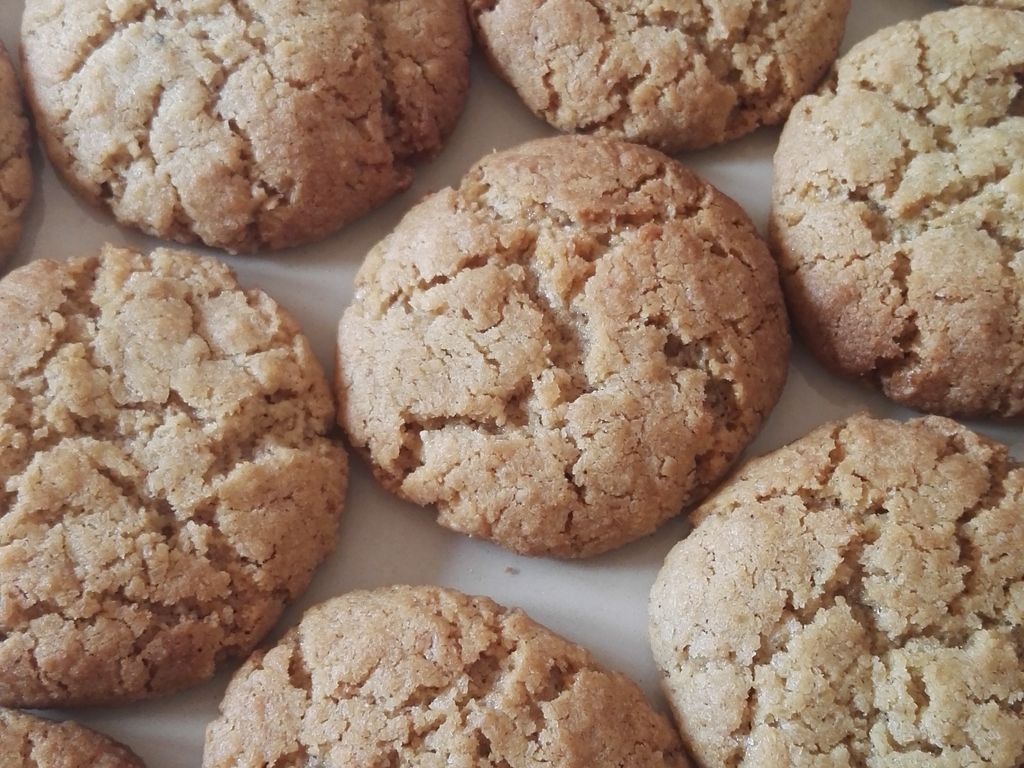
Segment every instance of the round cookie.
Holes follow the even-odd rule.
[[[60,263],[39,260],[9,274],[0,284],[0,510],[0,705],[44,707],[113,702],[165,693],[208,679],[221,659],[246,655],[276,620],[286,602],[305,588],[317,563],[333,548],[348,468],[342,448],[327,438],[335,412],[322,370],[293,320],[262,291],[242,291],[228,268],[215,260],[163,249],[144,255],[107,246],[99,256]]]
[[[461,111],[468,82],[469,27],[460,0],[259,0],[225,3],[214,0],[41,0],[27,4],[23,22],[23,53],[28,91],[40,136],[55,167],[81,196],[110,209],[118,221],[157,236],[185,242],[198,241],[234,252],[292,246],[320,239],[410,185],[414,163],[437,152]]]
[[[671,153],[713,145],[783,121],[793,104],[816,85],[834,59],[843,35],[851,0],[780,0],[756,3],[721,0],[669,4],[613,0],[467,0],[476,37],[497,71],[510,83],[532,111],[561,131],[589,133],[641,142]]]
[[[802,99],[787,122],[776,156],[772,232],[790,308],[807,345],[834,371],[875,381],[891,399],[921,410],[966,416],[1024,414],[1024,259],[1024,13],[967,7],[941,12],[885,29],[856,46],[837,66],[837,75],[819,94]]]
[[[340,423],[386,487],[414,503],[437,506],[440,523],[460,532],[491,539],[517,552],[572,557],[596,554],[646,534],[704,495],[721,477],[758,430],[780,393],[786,373],[789,342],[781,294],[771,254],[737,204],[660,152],[635,145],[587,137],[556,137],[490,155],[471,169],[458,188],[441,190],[410,211],[392,234],[371,250],[356,279],[356,296],[340,322],[337,379]]]
[[[1001,446],[941,417],[929,417],[902,424],[860,416],[821,428],[789,446],[750,463],[696,513],[697,528],[670,552],[652,590],[650,608],[651,644],[682,734],[701,766],[984,766],[1018,768],[1024,761],[1024,471]]]
[[[144,768],[143,762],[124,746],[100,734],[72,722],[55,722],[15,711],[0,708],[0,764],[6,768]]]
[[[20,87],[4,46],[0,42],[0,266],[13,251],[20,239],[22,225],[21,220],[32,193],[33,182],[31,163],[29,157],[29,127],[23,112]]]
[[[508,610],[489,600],[439,588],[401,586],[347,594],[311,609],[274,649],[256,652],[235,675],[221,705],[221,716],[207,728],[203,768],[316,765],[322,768],[444,766],[523,768],[591,768],[595,766],[628,766],[632,768],[685,768],[687,763],[669,721],[653,710],[637,686],[625,676],[602,669],[586,650],[563,639],[516,610]]]

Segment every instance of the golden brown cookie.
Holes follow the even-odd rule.
[[[748,464],[696,513],[697,528],[670,552],[653,588],[650,609],[652,647],[685,740],[701,766],[984,766],[1020,768],[1024,755],[1024,467],[1009,459],[1006,448],[939,416],[901,423],[860,416],[821,428],[789,446]]]
[[[4,768],[144,768],[143,762],[127,748],[108,738],[72,722],[56,722],[32,716],[12,710],[0,708],[0,765]]]
[[[55,167],[81,196],[109,208],[120,222],[156,236],[239,251],[286,247],[320,239],[410,185],[414,163],[437,152],[461,111],[468,80],[469,30],[461,0],[165,0],[36,0],[27,4],[22,27],[24,61],[30,99],[42,140]]]
[[[340,323],[337,377],[340,422],[386,488],[421,505],[437,505],[441,524],[524,553],[572,557],[596,554],[644,535],[703,496],[718,481],[754,435],[777,399],[786,375],[789,339],[774,263],[747,216],[734,202],[669,158],[643,146],[586,137],[562,137],[532,142],[485,158],[453,189],[441,190],[410,211],[394,232],[374,248],[357,276],[355,297]]]
[[[21,90],[3,44],[0,42],[0,267],[14,250],[19,242],[22,226],[21,220],[32,193],[33,182],[31,164],[29,156],[29,127],[22,108]]]
[[[497,71],[515,88],[530,109],[561,131],[588,133],[642,142],[672,153],[716,144],[784,120],[794,102],[814,87],[836,56],[850,6],[850,0],[760,0],[753,2],[710,0],[657,3],[622,0],[467,0],[477,38]]]
[[[247,654],[276,620],[286,602],[305,588],[315,567],[332,548],[347,477],[344,451],[327,437],[335,413],[323,372],[293,320],[264,292],[240,289],[228,267],[217,261],[161,248],[148,255],[107,246],[99,256],[63,263],[36,261],[9,274],[0,284],[0,522],[0,705],[60,706],[136,699],[175,690],[209,678],[220,660]]]
[[[233,678],[221,706],[221,717],[207,728],[203,768],[317,765],[321,768],[444,766],[471,768],[599,768],[684,768],[687,764],[669,722],[652,709],[637,686],[623,675],[603,670],[586,650],[559,637],[517,610],[508,610],[486,599],[438,588],[401,586],[347,594],[311,609],[275,648],[255,653]]]
[[[801,100],[786,125],[776,157],[772,230],[791,312],[806,342],[827,365],[842,373],[875,381],[892,399],[918,409],[946,414],[1015,416],[1024,413],[1024,175],[1024,13],[967,7],[937,13],[883,30],[858,45],[839,62],[835,78],[818,94]]]

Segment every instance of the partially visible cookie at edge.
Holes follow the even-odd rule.
[[[145,768],[144,763],[126,747],[105,736],[70,721],[60,722],[48,720],[13,710],[0,708],[0,764],[5,768]]]
[[[565,136],[535,141],[485,157],[460,182],[425,199],[368,256],[356,278],[356,295],[340,322],[336,379],[340,423],[386,488],[418,504],[436,506],[440,524],[526,554],[582,557],[608,550],[649,533],[708,493],[754,436],[779,396],[787,372],[789,341],[778,276],[766,246],[739,205],[665,155],[643,146],[589,137]]]
[[[670,153],[705,147],[742,136],[758,127],[782,122],[795,102],[815,86],[836,58],[851,0],[776,0],[738,3],[721,0],[669,4],[603,0],[466,0],[477,39],[497,71],[514,87],[529,108],[559,130],[599,135],[641,142]]]
[[[0,268],[15,249],[20,239],[22,227],[22,218],[32,194],[33,182],[31,162],[29,157],[30,141],[30,128],[23,109],[21,90],[15,73],[4,47],[0,42]]]
[[[319,240],[409,186],[415,162],[438,152],[461,112],[468,83],[469,27],[461,0],[321,0],[230,3],[141,0],[111,3],[88,0],[40,0],[27,4],[22,25],[23,58],[27,89],[41,139],[54,166],[82,197],[110,209],[119,222],[167,240],[197,241],[234,252],[281,248]]]
[[[536,623],[519,610],[509,610],[484,597],[470,597],[450,589],[400,586],[346,594],[315,607],[273,648],[255,653],[235,675],[220,706],[220,716],[207,729],[203,768],[270,768],[287,764],[340,768],[387,765],[396,768],[429,765],[518,768],[588,768],[618,766],[633,768],[686,768],[687,762],[669,721],[653,710],[638,687],[623,675],[603,669],[588,652]]]
[[[1020,768],[1024,756],[1024,467],[1009,458],[1007,448],[942,417],[929,417],[902,423],[859,416],[823,427],[780,450],[749,463],[695,514],[696,529],[670,552],[650,594],[651,645],[685,742],[701,766],[924,766]]]
[[[329,438],[335,411],[324,373],[293,319],[263,292],[240,288],[229,268],[219,261],[161,248],[146,255],[107,245],[98,256],[65,262],[35,261],[0,280],[0,597],[0,705],[32,707],[74,706],[131,700],[174,691],[210,678],[218,662],[247,654],[277,619],[285,604],[305,589],[317,564],[333,549],[348,469],[343,449]]]
[[[1018,416],[1024,413],[1024,91],[1024,12],[965,7],[932,14],[885,29],[854,47],[837,65],[837,72],[827,87],[797,104],[784,130],[776,156],[771,229],[791,313],[808,345],[831,369],[876,381],[890,398],[920,410],[962,416]]]

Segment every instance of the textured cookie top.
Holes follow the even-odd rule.
[[[393,233],[372,250],[356,279],[356,297],[339,325],[339,416],[352,444],[367,455],[382,483],[407,499],[438,506],[440,522],[459,531],[490,538],[518,552],[578,557],[606,550],[645,534],[708,491],[756,432],[778,396],[786,374],[788,338],[774,263],[745,214],[735,203],[661,153],[634,145],[582,137],[563,137],[530,143],[484,158],[457,188],[442,190],[411,210]]]
[[[697,529],[670,552],[651,594],[651,641],[683,734],[698,760],[705,766],[1022,766],[1024,754],[1024,469],[1007,458],[1007,450],[943,418],[931,417],[903,424],[858,417],[819,429],[793,445],[751,463],[697,512]]]
[[[27,5],[23,22],[23,50],[30,95],[41,136],[56,167],[81,194],[110,208],[119,221],[158,236],[240,251],[282,247],[318,239],[410,184],[410,162],[436,152],[461,110],[468,79],[469,29],[459,0],[36,0]]]
[[[467,0],[477,37],[494,65],[534,112],[562,131],[593,133],[642,142],[670,152],[703,147],[741,136],[760,126],[781,122],[798,98],[813,88],[836,56],[850,5],[849,0],[759,0],[750,3],[731,0],[675,0],[653,3],[634,0]]]
[[[12,253],[18,242],[21,232],[21,219],[30,198],[33,184],[31,164],[29,158],[29,127],[23,113],[21,91],[4,46],[0,42],[0,265]]]
[[[962,7],[885,29],[855,47],[839,64],[833,82],[819,94],[800,101],[787,124],[776,157],[772,230],[794,319],[815,353],[841,372],[877,379],[890,397],[919,409],[963,415],[1024,414],[1024,281],[1024,13]]]
[[[334,409],[323,373],[293,321],[263,292],[241,290],[226,265],[163,249],[146,256],[108,246],[99,257],[68,262],[38,261],[11,273],[0,284],[0,603],[0,703],[23,706],[66,705],[136,698],[180,688],[209,677],[220,658],[247,653],[278,617],[284,603],[305,587],[315,566],[332,548],[345,485],[346,463],[342,449],[323,436],[331,427]]]
[[[144,768],[142,761],[125,747],[104,736],[71,722],[54,722],[0,707],[0,764],[6,768]]]
[[[203,768],[315,765],[330,768],[357,766],[462,766],[466,768],[596,768],[684,768],[687,764],[670,723],[652,709],[639,689],[624,676],[601,669],[587,651],[563,639],[516,610],[508,611],[489,600],[431,587],[396,587],[368,592],[354,592],[313,608],[274,649],[256,653],[236,674],[221,706],[221,717],[207,728]]]

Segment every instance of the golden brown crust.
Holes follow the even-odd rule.
[[[751,223],[735,203],[660,152],[639,146],[586,137],[560,137],[530,143],[484,158],[455,189],[442,190],[411,210],[396,230],[370,253],[357,278],[356,297],[339,324],[338,414],[352,444],[367,455],[380,480],[399,495],[423,505],[437,505],[441,524],[525,553],[586,557],[648,533],[710,490],[757,431],[781,392],[790,345],[774,264]]]
[[[1024,13],[967,7],[938,13],[888,28],[859,44],[839,62],[833,82],[820,93],[802,100],[790,116],[776,156],[772,229],[791,312],[808,345],[830,366],[846,374],[877,379],[888,396],[911,407],[947,414],[1016,416],[1024,412],[1024,319],[1021,315],[1024,241]]]
[[[235,676],[221,705],[221,717],[208,727],[203,768],[318,765],[322,768],[444,766],[471,768],[684,768],[687,764],[670,723],[651,708],[636,685],[622,675],[602,669],[585,650],[555,635],[517,610],[509,611],[491,601],[440,588],[402,586],[348,594],[311,609],[274,649],[255,654]]]
[[[33,185],[31,162],[29,157],[30,139],[29,126],[24,114],[20,87],[4,46],[0,42],[0,267],[17,246],[21,233],[23,215],[31,197]]]
[[[796,100],[814,87],[836,56],[850,6],[849,0],[758,0],[738,3],[727,0],[687,0],[649,3],[630,0],[467,0],[476,35],[495,68],[517,90],[530,109],[562,131],[590,133],[645,143],[671,153],[708,146],[744,135],[759,126],[782,122]]]
[[[415,160],[436,153],[460,114],[468,81],[469,30],[461,0],[246,0],[187,2],[183,0],[38,0],[27,5],[23,23],[23,52],[30,99],[43,142],[54,165],[80,194],[111,209],[119,221],[157,236],[240,251],[290,246],[321,238],[409,185]]]
[[[941,417],[928,417],[903,424],[861,416],[823,427],[791,445],[747,465],[696,513],[697,529],[670,552],[651,593],[651,644],[683,734],[698,761],[704,766],[991,766],[1019,768],[1024,760],[1024,468],[1008,458],[1007,449]]]
[[[144,768],[143,762],[127,748],[100,734],[69,721],[61,722],[47,720],[11,710],[0,708],[0,764],[5,768]]]
[[[246,654],[275,621],[285,603],[305,588],[317,563],[332,549],[347,476],[344,451],[326,437],[335,414],[322,370],[292,319],[261,291],[242,291],[228,268],[217,261],[161,248],[148,255],[106,246],[99,257],[66,262],[35,261],[0,281],[0,603],[0,703],[21,706],[58,706],[139,698],[178,689],[210,677],[220,659]]]

